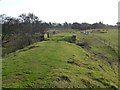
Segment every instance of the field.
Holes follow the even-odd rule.
[[[105,33],[101,33],[100,29],[95,31],[95,32],[91,32],[93,31],[94,30],[89,30],[87,31],[93,33],[89,34],[85,34],[79,31],[75,31],[71,30],[61,31],[57,30],[55,31],[59,31],[58,33],[54,35],[50,35],[50,38],[46,38],[46,40],[44,41],[35,43],[29,46],[10,54],[6,55],[3,59],[2,75],[3,81],[2,80],[3,86],[3,88],[118,88],[118,47],[118,30],[116,29],[111,29]],[[69,41],[71,38],[72,34],[76,34],[77,38],[76,42],[74,43],[70,43]]]

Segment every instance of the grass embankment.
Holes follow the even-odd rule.
[[[33,88],[49,88],[53,87],[66,88],[96,88],[112,88],[110,87],[117,88],[118,86],[118,81],[117,62],[117,56],[111,48],[105,44],[99,41],[98,42],[98,37],[94,37],[91,33],[91,35],[86,35],[76,32],[77,36],[77,42],[87,42],[87,46],[83,47],[77,45],[69,42],[65,41],[65,39],[73,34],[73,32],[66,32],[58,34],[57,34],[53,36],[45,41],[36,43],[16,52],[8,55],[3,59],[3,88],[26,88],[24,87]]]

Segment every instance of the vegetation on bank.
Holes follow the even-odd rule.
[[[35,43],[28,46],[22,49],[10,54],[6,55],[4,59],[3,60],[3,68],[2,66],[3,72],[3,88],[114,88],[118,88],[118,53],[116,52],[118,44],[117,45],[118,40],[117,33],[118,35],[118,30],[113,29],[115,30],[110,30],[109,29],[107,33],[101,33],[100,30],[93,32],[92,31],[94,30],[86,30],[93,33],[89,34],[86,34],[79,31],[69,30],[70,31],[65,31],[57,30],[58,34],[50,34],[50,38],[45,38],[45,41]],[[69,42],[73,34],[76,34],[76,41],[73,43]],[[51,32],[52,32],[56,30],[51,30]],[[114,45],[114,47],[111,46]],[[110,43],[108,42],[111,41]]]

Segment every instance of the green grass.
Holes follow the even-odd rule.
[[[46,39],[46,41],[36,43],[14,53],[8,54],[3,60],[3,68],[2,66],[3,72],[3,83],[3,88],[26,88],[24,87],[32,88],[30,87],[37,88],[52,88],[56,87],[61,88],[112,88],[116,88],[118,87],[118,83],[117,60],[117,56],[112,49],[102,42],[98,41],[99,37],[96,37],[92,35],[84,35],[80,33],[76,32],[77,36],[77,42],[88,42],[89,46],[91,46],[91,49],[82,48],[76,44],[70,43],[66,41],[64,41],[74,33],[72,32],[64,32],[51,36],[51,38],[50,39]],[[104,57],[104,56],[108,58],[104,58]],[[112,62],[110,63],[107,62]]]
[[[111,29],[106,33],[96,33],[95,36],[99,38],[100,41],[102,41],[114,49],[115,49],[116,52],[118,52],[118,30],[116,29]]]

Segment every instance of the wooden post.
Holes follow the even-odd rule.
[[[76,41],[76,34],[73,34],[72,37],[72,42],[75,43]]]
[[[47,32],[47,38],[49,38],[49,32]]]
[[[53,34],[55,34],[55,31],[53,31]]]

